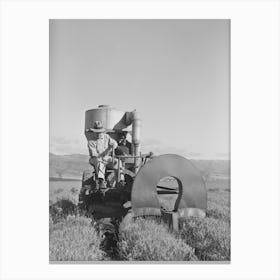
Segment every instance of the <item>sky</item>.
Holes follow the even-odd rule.
[[[141,139],[143,152],[153,151],[157,154],[174,153],[190,158],[228,159],[230,152],[230,20],[50,20],[50,152],[58,154],[87,153],[87,143],[84,134],[84,116],[86,110],[95,108],[102,104],[108,104],[120,110],[129,111],[136,109],[140,113],[142,121]]]

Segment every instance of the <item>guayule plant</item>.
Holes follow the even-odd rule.
[[[195,250],[195,254],[199,260],[204,261],[226,261],[230,260],[230,228],[229,223],[222,220],[218,220],[213,218],[189,218],[182,222],[180,231],[177,235]]]
[[[172,234],[165,225],[164,225],[152,220],[147,220],[140,218],[134,221],[130,221],[126,226],[121,227],[119,246],[120,255],[124,260],[137,261],[196,261],[197,259],[194,254],[194,250],[183,241]]]

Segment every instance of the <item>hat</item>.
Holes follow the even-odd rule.
[[[101,121],[95,121],[93,127],[94,128],[89,128],[88,131],[99,132],[105,132],[105,127],[104,129],[103,125]]]

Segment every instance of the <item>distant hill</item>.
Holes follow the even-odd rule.
[[[225,177],[229,178],[230,176],[230,160],[195,160],[191,159],[192,163],[200,170],[205,177]]]
[[[60,179],[64,178],[71,179],[69,178],[76,179],[81,179],[82,174],[84,169],[89,169],[90,167],[89,162],[88,164],[89,157],[86,155],[79,154],[63,155],[57,155],[50,153],[49,156],[49,177],[52,178],[60,178]]]
[[[67,179],[81,179],[82,174],[83,170],[93,168],[88,164],[89,156],[82,154],[60,155],[56,155],[50,152],[49,157],[49,174],[50,178]],[[229,177],[230,175],[230,160],[195,160],[191,159],[191,162],[201,171],[204,176],[208,176]]]

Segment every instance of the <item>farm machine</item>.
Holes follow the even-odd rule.
[[[95,174],[94,168],[91,167],[83,172],[82,185],[79,197],[79,208],[95,220],[100,220],[105,218],[121,220],[128,214],[133,217],[145,216],[160,216],[172,226],[175,230],[178,229],[178,219],[191,216],[205,217],[206,205],[207,201],[205,184],[200,172],[190,161],[179,155],[173,154],[167,154],[155,156],[151,153],[145,154],[141,153],[141,145],[140,136],[141,122],[139,114],[136,110],[129,112],[119,110],[107,105],[101,105],[97,108],[86,111],[85,116],[85,135],[88,141],[93,137],[90,131],[96,121],[102,122],[107,134],[117,141],[125,133],[131,136],[131,150],[129,154],[119,155],[112,149],[111,157],[118,160],[117,169],[106,169],[105,179],[106,181],[106,189],[99,190]],[[172,204],[169,208],[164,205],[163,201],[168,202],[172,201]],[[120,174],[124,175],[124,181],[120,182]]]

